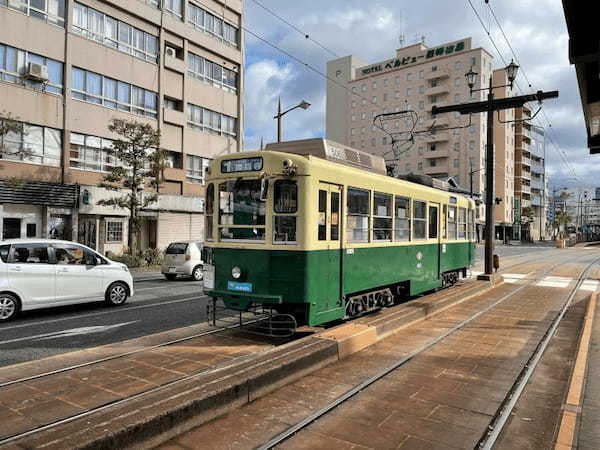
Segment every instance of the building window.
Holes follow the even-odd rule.
[[[190,2],[188,10],[189,15],[188,22],[191,25],[195,28],[200,30],[212,37],[234,47],[238,47],[239,37],[239,31],[237,27],[226,22],[221,18],[213,14]]]
[[[106,243],[119,243],[123,242],[123,222],[119,221],[106,221]]]
[[[462,63],[461,61],[457,61],[454,66],[455,70],[461,70],[462,68]]]
[[[460,94],[455,94],[454,97],[454,102],[460,102]]]
[[[186,173],[187,181],[191,183],[201,184],[205,184],[205,175],[211,159],[193,155],[186,155],[187,161]]]
[[[383,84],[386,88],[388,85],[388,79],[386,79],[388,78],[384,79]]]
[[[411,81],[412,76],[412,72],[411,74],[410,72],[406,74],[406,81]]]
[[[422,70],[420,70],[418,74],[419,79],[423,79],[424,77],[424,71]]]
[[[163,0],[164,10],[174,16],[181,19],[182,18],[183,10],[183,4],[182,0]]]
[[[459,159],[454,159],[453,162],[453,167],[455,168],[459,168]]]
[[[454,151],[458,152],[459,150],[460,152],[460,142],[455,142],[453,145]]]
[[[65,17],[65,0],[0,0],[0,5],[19,11],[28,15],[45,21],[48,23],[64,27]]]
[[[188,103],[188,118],[187,123],[190,128],[216,135],[223,135],[230,136],[235,138],[237,134],[237,119],[205,108]]]
[[[72,72],[72,98],[100,105],[109,108],[153,118],[157,118],[157,97],[156,93],[110,78],[101,75],[96,73],[73,67]]]
[[[423,85],[419,86],[419,92],[420,94],[424,94],[425,92],[425,87],[426,86]]]
[[[188,52],[188,74],[192,77],[206,82],[229,91],[236,92],[237,90],[237,73],[222,66],[190,52]]]
[[[361,87],[361,91],[364,92],[368,89],[367,88],[366,84],[362,84]]]
[[[412,91],[411,88],[407,88],[406,91],[406,97],[410,97]]]
[[[363,106],[366,105],[367,101],[366,103],[366,99],[363,98],[361,101],[361,103]]]
[[[352,92],[355,93],[357,92],[356,86],[353,86],[352,88]],[[355,103],[354,101],[353,103]]]
[[[60,130],[23,123],[20,123],[19,131],[15,132],[11,131],[0,137],[0,159],[19,161],[52,166],[61,166],[62,143],[62,135]]]
[[[389,94],[385,93],[383,95],[383,100],[384,102],[388,101],[388,95]]]
[[[377,102],[377,96],[373,96],[372,101],[372,103],[376,104]]]
[[[470,64],[471,66],[475,66],[476,64],[476,57],[471,57],[470,60]]]
[[[424,109],[424,101],[419,101],[419,109],[422,110]]]
[[[63,63],[37,54],[31,53],[12,47],[4,45],[0,45],[0,80],[18,84],[33,89],[62,95],[63,91]],[[45,81],[41,78],[33,74],[28,75],[30,63],[43,65],[47,67],[48,75],[48,80]]]
[[[100,43],[104,45],[134,56],[140,59],[156,63],[158,54],[158,38],[152,35],[84,5],[78,3],[74,3],[73,16],[73,32]]]
[[[103,172],[110,172],[113,168],[117,166],[117,160],[114,155],[113,146],[113,141],[98,137],[74,133],[70,133],[70,167],[76,169]]]
[[[423,168],[423,164],[424,163],[420,162],[418,164],[418,171],[421,172],[422,172]]]
[[[351,107],[354,108],[358,105],[357,104],[356,101],[352,101],[351,103]],[[354,87],[353,89],[355,89]]]
[[[179,100],[168,97],[164,97],[164,108],[169,110],[178,111],[182,112],[183,110],[182,106],[182,102]]]
[[[361,119],[364,120],[366,119],[366,114],[367,113],[363,112],[361,114]]]

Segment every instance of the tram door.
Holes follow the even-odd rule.
[[[429,234],[428,238],[431,240],[435,239],[437,243],[435,251],[433,256],[435,260],[433,265],[434,269],[437,273],[434,274],[438,280],[440,276],[441,252],[441,237],[442,233],[440,227],[440,205],[435,203],[430,203],[429,206],[428,216],[429,218]]]
[[[341,214],[342,186],[322,182],[319,183],[318,200],[318,241],[325,244],[326,249],[321,256],[320,266],[323,277],[323,285],[319,290],[323,296],[320,303],[319,314],[331,312],[343,306],[342,300],[341,273],[341,250],[342,246],[341,225]]]

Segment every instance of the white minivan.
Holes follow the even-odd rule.
[[[114,306],[121,305],[134,293],[132,277],[126,265],[112,261],[83,245],[68,241],[44,239],[16,239],[0,241],[0,322],[7,321],[13,318],[21,311],[57,306],[98,301],[104,300],[107,304]]]

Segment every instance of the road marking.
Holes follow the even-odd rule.
[[[541,280],[536,283],[536,286],[543,287],[568,288],[567,287],[574,279],[566,277],[550,276],[546,276]]]
[[[179,303],[194,300],[199,300],[204,298],[208,298],[208,296],[202,295],[196,296],[195,296],[169,301],[137,306],[114,308],[108,311],[104,311],[85,315],[78,315],[43,321],[31,322],[10,326],[0,326],[0,332],[32,326],[38,325],[42,325],[77,319],[82,319],[110,314],[120,313],[126,311],[149,308],[159,306]]]
[[[600,290],[600,281],[595,279],[586,279],[583,283],[580,289],[584,291],[596,292]]]
[[[100,333],[125,326],[131,324],[139,322],[138,320],[111,325],[102,326],[80,327],[56,332],[48,333],[2,341],[0,341],[0,345],[5,344],[25,341],[34,340],[47,340],[80,335]]]

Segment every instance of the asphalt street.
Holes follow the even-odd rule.
[[[136,295],[121,307],[107,307],[102,303],[96,303],[26,312],[15,320],[5,324],[0,324],[0,366],[4,366],[38,359],[58,354],[122,341],[167,330],[188,326],[206,320],[207,297],[202,294],[202,283],[185,280],[168,281],[163,279],[140,281],[135,283]]]
[[[207,297],[202,295],[202,283],[185,280],[168,281],[163,279],[136,281],[136,295],[121,307],[110,308],[101,303],[79,305],[28,312],[23,313],[17,320],[0,325],[0,366],[4,366],[38,359],[58,354],[122,341],[163,331],[192,325],[206,320]],[[554,247],[524,246],[498,246],[495,251],[502,258],[551,250]],[[478,246],[477,251],[475,268],[482,263],[484,251],[483,246]]]

